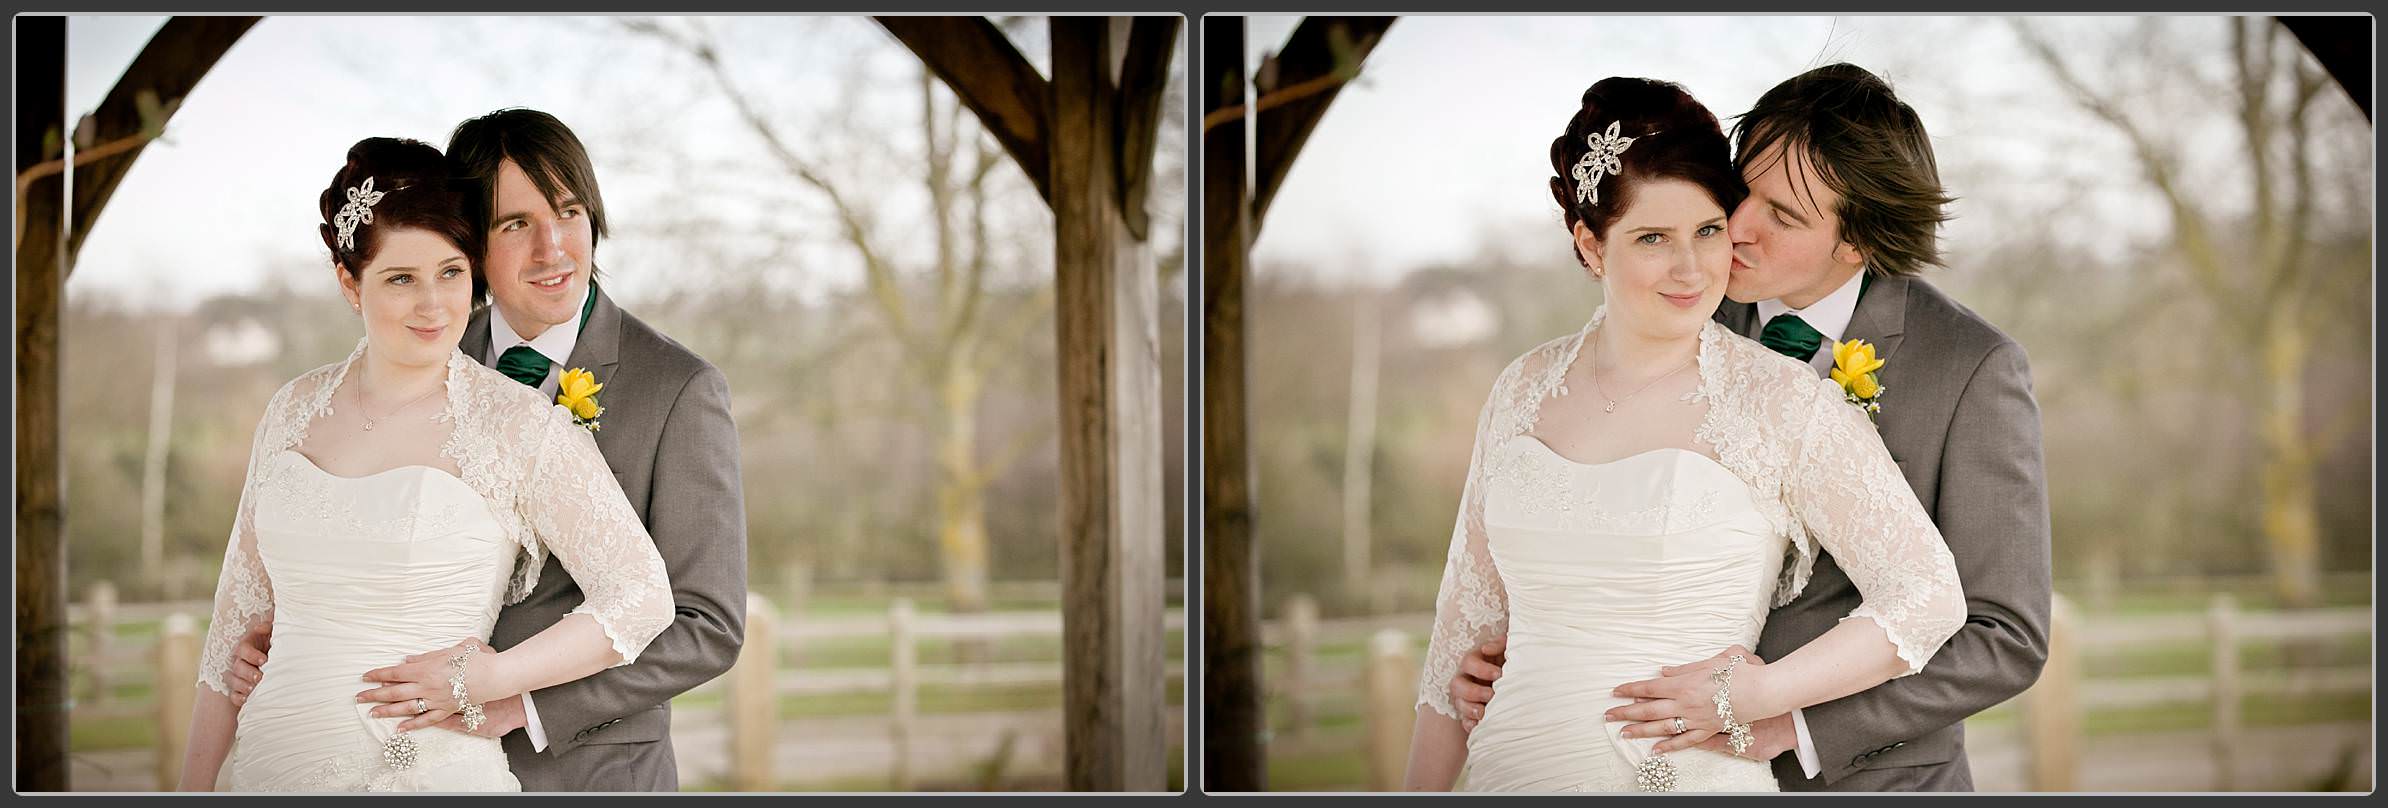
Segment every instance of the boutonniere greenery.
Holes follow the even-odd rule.
[[[1859,406],[1872,421],[1881,410],[1879,399],[1886,391],[1877,374],[1886,361],[1876,357],[1875,347],[1861,340],[1834,341],[1833,348],[1834,366],[1830,372],[1830,378],[1841,387],[1848,402]]]
[[[601,428],[598,419],[605,411],[596,398],[605,385],[597,382],[593,374],[582,368],[573,368],[564,372],[559,381],[559,394],[555,403],[568,409],[573,415],[575,423],[593,432]]]

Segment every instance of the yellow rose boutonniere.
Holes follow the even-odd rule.
[[[595,432],[600,428],[598,418],[605,412],[596,397],[605,385],[596,382],[594,375],[583,368],[573,368],[564,372],[559,381],[559,394],[555,403],[568,409],[574,417],[575,423]]]
[[[1847,401],[1858,406],[1866,412],[1871,421],[1882,410],[1878,399],[1887,389],[1880,382],[1877,371],[1885,365],[1885,361],[1876,357],[1875,347],[1859,339],[1845,342],[1835,341],[1833,345],[1834,366],[1830,372],[1830,378],[1843,389]]]

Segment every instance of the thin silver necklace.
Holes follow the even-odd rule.
[[[355,398],[357,399],[359,413],[363,420],[363,431],[373,431],[381,417],[373,416],[365,406],[366,396],[362,374],[357,379]],[[445,387],[444,383],[433,385],[423,393],[387,413],[384,417],[395,415],[420,402]]]
[[[1596,394],[1605,400],[1604,413],[1614,413],[1618,405],[1659,382],[1669,378],[1694,364],[1698,357],[1696,349],[1693,356],[1685,362],[1667,373],[1657,377],[1623,397],[1611,400],[1602,390],[1598,376],[1596,351],[1590,374]],[[1586,337],[1588,343],[1596,343],[1597,331]]]

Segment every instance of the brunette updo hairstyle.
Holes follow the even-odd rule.
[[[1555,175],[1547,182],[1562,211],[1572,245],[1574,226],[1581,221],[1598,236],[1604,233],[1632,203],[1638,184],[1667,178],[1690,182],[1706,190],[1729,215],[1748,193],[1732,161],[1729,143],[1716,117],[1678,84],[1645,78],[1609,77],[1594,84],[1583,94],[1581,105],[1562,134],[1552,142],[1550,153]],[[1620,123],[1619,136],[1635,138],[1619,159],[1624,171],[1619,175],[1604,175],[1598,180],[1598,202],[1579,202],[1573,167],[1590,150],[1589,137],[1604,132],[1612,122]],[[1590,266],[1580,249],[1576,250],[1579,265]]]
[[[319,233],[334,262],[342,266],[353,280],[361,280],[361,274],[381,246],[383,233],[394,228],[422,229],[444,238],[459,249],[472,263],[472,299],[481,301],[487,286],[479,264],[484,233],[467,214],[475,183],[452,175],[445,157],[435,148],[418,140],[378,137],[358,141],[348,152],[347,161],[319,197]],[[355,226],[350,248],[342,249],[333,221],[347,203],[349,190],[361,187],[369,178],[382,197],[370,207],[372,221]]]

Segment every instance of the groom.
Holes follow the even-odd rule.
[[[453,133],[446,152],[453,169],[488,189],[476,214],[489,224],[482,265],[492,303],[473,314],[458,349],[552,398],[565,369],[586,368],[603,385],[597,445],[661,554],[672,583],[676,619],[630,665],[484,706],[487,719],[477,734],[500,738],[524,791],[669,791],[677,789],[677,767],[670,739],[670,699],[726,672],[736,660],[744,635],[746,544],[737,441],[725,376],[705,360],[624,311],[595,282],[594,249],[607,221],[591,162],[576,135],[550,114],[509,108],[463,122]],[[551,554],[528,598],[501,611],[488,643],[505,650],[560,620],[584,599],[579,587]],[[253,642],[235,652],[236,701],[245,700],[265,656]],[[464,732],[460,718],[449,717],[441,727]]]
[[[1974,787],[1964,750],[1962,719],[2018,695],[2035,681],[2047,654],[2051,588],[2050,539],[2038,415],[2023,347],[1919,277],[1925,265],[1939,263],[1936,235],[1946,201],[1923,125],[1882,79],[1854,65],[1834,64],[1791,78],[1767,92],[1735,126],[1736,162],[1751,193],[1728,219],[1734,259],[1719,323],[1826,373],[1832,365],[1832,341],[1863,340],[1877,347],[1883,392],[1876,426],[1889,452],[1953,553],[1968,603],[1968,620],[1920,673],[1753,725],[1755,742],[1743,755],[1771,762],[1784,790],[1967,791]],[[1861,602],[1861,595],[1829,555],[1821,554],[1801,596],[1770,613],[1756,652],[1760,659],[1777,660],[1831,629]],[[1504,640],[1471,651],[1449,688],[1469,729],[1491,697]],[[1654,701],[1618,708],[1616,718],[1659,722],[1703,707]],[[1702,747],[1729,752],[1720,734]]]

